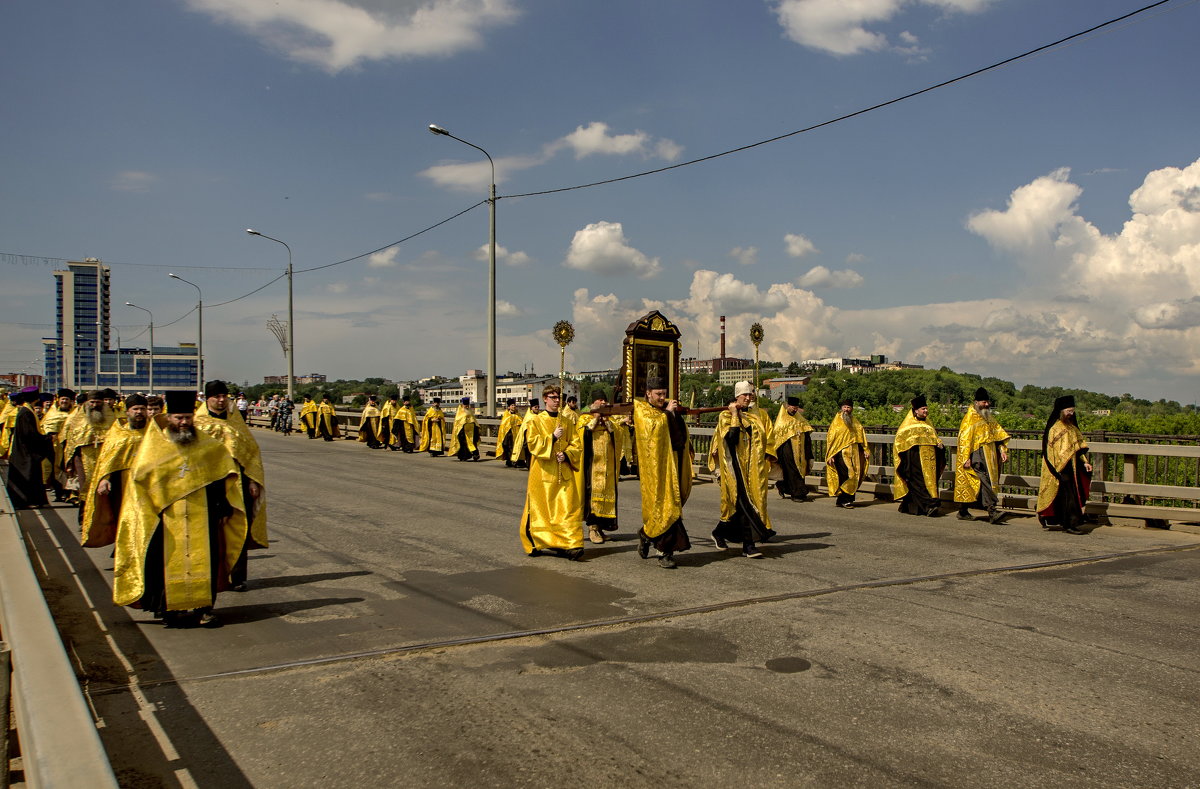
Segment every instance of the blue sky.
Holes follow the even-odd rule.
[[[488,167],[474,149],[426,130],[434,122],[493,154],[501,196],[576,185],[683,162],[797,130],[925,87],[1061,38],[1148,4],[1129,0],[667,0],[590,3],[543,0],[181,0],[174,2],[45,3],[16,0],[0,5],[1,252],[72,259],[95,256],[113,265],[113,302],[149,305],[162,327],[192,307],[195,291],[166,277],[172,269],[202,286],[208,304],[234,299],[275,277],[287,263],[284,247],[244,233],[247,226],[289,242],[299,271],[360,255],[427,227],[487,197]],[[783,360],[877,352],[912,362],[1036,383],[1193,402],[1200,398],[1200,117],[1194,84],[1200,3],[1175,0],[1133,19],[1040,55],[863,116],[714,161],[592,189],[498,201],[500,368],[552,370],[559,356],[548,330],[563,317],[577,325],[567,365],[588,370],[615,365],[625,325],[653,307],[681,325],[686,353],[715,353],[718,315],[729,317],[729,352],[749,355],[748,326],[760,320],[768,333],[763,355]],[[486,352],[486,205],[374,257],[295,276],[297,372],[402,379],[483,366]],[[287,313],[282,280],[247,299],[205,311],[207,369],[215,376],[254,382],[286,368],[266,319]],[[35,358],[53,315],[53,265],[0,257],[0,370],[16,369]],[[193,341],[191,317],[155,332],[160,343]],[[142,314],[120,306],[114,320],[133,334]]]

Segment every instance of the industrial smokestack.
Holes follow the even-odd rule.
[[[720,318],[720,351],[719,358],[725,358],[726,354],[726,346],[725,341],[726,331],[726,320],[723,314]]]

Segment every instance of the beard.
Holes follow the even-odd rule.
[[[146,416],[136,417],[131,416],[129,419],[129,426],[136,431],[145,428],[150,418]]]
[[[993,418],[993,413],[991,407],[986,407],[982,408],[978,408],[977,411],[982,418],[989,421]]]
[[[852,424],[852,415],[848,413],[842,412],[840,415],[843,422],[849,428]]]
[[[95,425],[102,424],[105,420],[107,410],[106,406],[102,405],[98,407],[88,407],[87,414],[87,418],[90,424]]]
[[[166,433],[169,440],[178,445],[183,446],[193,443],[196,438],[196,434],[195,430],[189,427],[177,427],[168,423]]]
[[[1077,427],[1077,418],[1075,414],[1069,416],[1065,414],[1060,414],[1060,421],[1065,424]]]

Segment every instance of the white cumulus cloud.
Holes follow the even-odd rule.
[[[186,0],[190,8],[246,32],[287,57],[335,73],[371,60],[393,60],[452,55],[463,50],[482,47],[484,31],[513,21],[519,13],[513,0],[399,0],[387,3],[347,0]]]
[[[496,251],[496,260],[513,267],[522,267],[527,265],[533,260],[528,254],[522,251],[511,251],[502,245],[497,244]],[[488,261],[490,257],[490,245],[484,244],[476,250],[474,256],[476,260],[484,261]]]
[[[579,127],[550,146],[554,149],[564,146],[572,150],[576,159],[598,154],[617,155],[637,154],[643,157],[656,156],[669,160],[677,158],[683,149],[672,141],[664,139],[656,141],[648,134],[642,131],[620,134],[610,134],[608,124],[598,121]]]
[[[395,266],[399,252],[399,247],[396,246],[371,254],[368,259],[368,266],[374,268],[381,268]]]
[[[831,270],[823,266],[815,266],[796,280],[796,284],[802,288],[849,288],[861,286],[864,281],[863,277],[852,269]]]
[[[642,278],[654,277],[662,270],[659,258],[651,258],[628,244],[621,223],[601,221],[588,225],[575,233],[564,263],[569,268],[607,275],[633,274]]]
[[[792,257],[799,258],[819,252],[811,240],[800,234],[794,234],[788,233],[784,238],[787,254]]]
[[[754,246],[740,247],[731,248],[729,255],[736,260],[742,265],[752,265],[757,262],[758,248]]]
[[[908,7],[923,5],[932,6],[946,12],[975,13],[984,10],[992,0],[777,0],[774,5],[776,14],[788,38],[804,46],[836,55],[851,55],[893,48],[904,54],[919,54],[918,37],[910,31],[899,33],[899,45],[893,45],[885,34],[870,28],[895,19]]]

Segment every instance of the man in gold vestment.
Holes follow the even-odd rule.
[[[390,395],[380,410],[381,422],[379,439],[385,448],[394,451],[397,449],[393,444],[391,435],[393,418],[399,407],[397,403],[397,395]]]
[[[814,429],[801,413],[799,398],[788,396],[784,407],[780,409],[773,427],[768,448],[776,459],[782,473],[782,479],[776,482],[776,489],[781,497],[799,501],[807,501],[808,489],[805,477],[811,471],[813,456],[811,434]]]
[[[973,505],[987,510],[989,522],[999,524],[1004,516],[999,506],[998,489],[1001,477],[1001,464],[1008,460],[1007,445],[1009,436],[992,413],[990,394],[981,386],[975,393],[973,406],[968,409],[960,425],[959,432],[955,474],[954,501],[959,504],[958,519],[963,520],[975,520],[968,510]]]
[[[452,428],[449,452],[460,461],[478,461],[480,456],[478,448],[479,440],[479,430],[474,410],[471,406],[469,397],[463,397],[457,409]]]
[[[525,444],[525,427],[528,422],[537,416],[540,411],[539,403],[537,398],[530,398],[527,409],[522,419],[521,425],[517,428],[514,439],[512,456],[516,467],[527,468],[532,464],[529,451]]]
[[[60,440],[64,443],[63,457],[67,476],[66,487],[75,493],[80,502],[86,492],[103,443],[109,429],[116,420],[116,414],[104,403],[104,393],[98,389],[88,393],[82,408],[77,408],[65,422]]]
[[[836,496],[836,505],[845,508],[853,508],[856,492],[866,475],[869,456],[864,428],[853,414],[853,401],[848,398],[840,401],[840,408],[829,427],[826,440],[825,468],[826,484],[830,495]]]
[[[6,392],[0,401],[0,458],[7,458],[11,444],[11,431],[15,421],[16,412],[18,405],[13,403],[11,398]]]
[[[242,508],[249,525],[249,531],[242,543],[242,549],[230,571],[232,591],[243,592],[247,590],[248,564],[247,550],[268,548],[265,474],[258,444],[236,409],[230,408],[227,385],[221,381],[210,381],[205,386],[205,402],[195,411],[195,429],[221,441],[234,460],[243,494]]]
[[[893,464],[895,471],[893,486],[893,499],[898,502],[900,513],[933,517],[941,517],[938,483],[946,465],[946,450],[935,429],[928,421],[928,404],[924,395],[919,395],[910,402],[911,408],[898,428],[893,447]]]
[[[414,453],[419,435],[416,425],[416,417],[411,405],[411,400],[404,399],[400,408],[394,412],[392,426],[392,436],[393,448],[408,453]]]
[[[55,501],[64,501],[68,498],[65,486],[66,478],[63,455],[64,445],[61,439],[67,421],[75,408],[75,394],[72,390],[63,388],[58,390],[53,406],[46,412],[41,421],[42,432],[50,438],[53,445],[55,454],[52,463],[52,475],[48,480],[53,486],[55,493]]]
[[[326,442],[332,442],[335,437],[340,437],[340,429],[336,417],[336,412],[328,394],[324,394],[317,413],[317,432]]]
[[[617,530],[617,496],[618,462],[627,432],[624,428],[624,417],[610,417],[590,412],[577,415],[575,424],[582,437],[582,462],[578,472],[585,524],[589,526],[589,538],[592,543],[600,544],[606,541],[604,532]],[[592,404],[592,412],[608,404],[602,393]]]
[[[113,595],[115,604],[132,606],[155,613],[167,627],[220,625],[212,610],[217,593],[230,587],[230,570],[241,554],[248,529],[236,463],[222,443],[194,428],[194,395],[189,392],[167,392],[166,415],[155,418],[159,426],[147,429],[129,476],[116,538]]]
[[[317,438],[316,431],[318,406],[313,401],[310,396],[304,396],[303,403],[299,412],[299,417],[300,423],[306,434],[309,439],[313,439]]]
[[[135,393],[125,399],[127,419],[114,423],[107,434],[90,484],[86,494],[81,527],[81,544],[86,547],[99,547],[114,544],[124,494],[127,487],[128,477],[149,425],[147,397]]]
[[[1073,534],[1086,534],[1091,530],[1086,527],[1085,507],[1090,492],[1092,467],[1087,455],[1088,445],[1077,425],[1074,396],[1069,395],[1057,398],[1043,435],[1043,458],[1037,505],[1038,520],[1047,530],[1060,530]]]
[[[440,406],[441,398],[433,398],[432,404],[423,415],[421,427],[421,443],[417,451],[427,451],[431,457],[443,456],[445,449],[445,415]]]
[[[582,442],[574,424],[559,415],[561,393],[557,385],[549,385],[542,390],[547,409],[524,423],[525,443],[531,457],[525,502],[521,518],[520,535],[523,550],[530,556],[538,556],[545,552],[553,552],[571,560],[579,560],[583,554],[583,509],[576,474],[582,463]]]
[[[708,469],[719,477],[721,496],[720,520],[711,535],[718,549],[726,550],[729,541],[741,543],[743,557],[762,558],[763,554],[756,543],[769,541],[775,534],[766,507],[770,458],[775,456],[770,448],[771,428],[768,418],[754,404],[754,385],[747,380],[735,384],[735,400],[718,417],[708,459]]]
[[[667,383],[660,377],[647,378],[644,401],[636,398],[633,404],[635,433],[637,446],[641,500],[642,527],[638,532],[639,541],[638,556],[648,558],[651,546],[659,552],[658,564],[665,569],[676,569],[674,554],[688,550],[691,546],[682,518],[682,509],[691,491],[693,452],[679,402],[673,399],[668,401]]]
[[[357,442],[364,443],[371,449],[379,449],[385,447],[380,439],[381,433],[381,422],[382,418],[376,397],[372,395],[368,398],[361,415],[357,438]]]
[[[517,411],[516,398],[508,398],[506,408],[498,428],[495,456],[504,460],[506,467],[514,467],[513,449],[516,436],[523,420]]]

